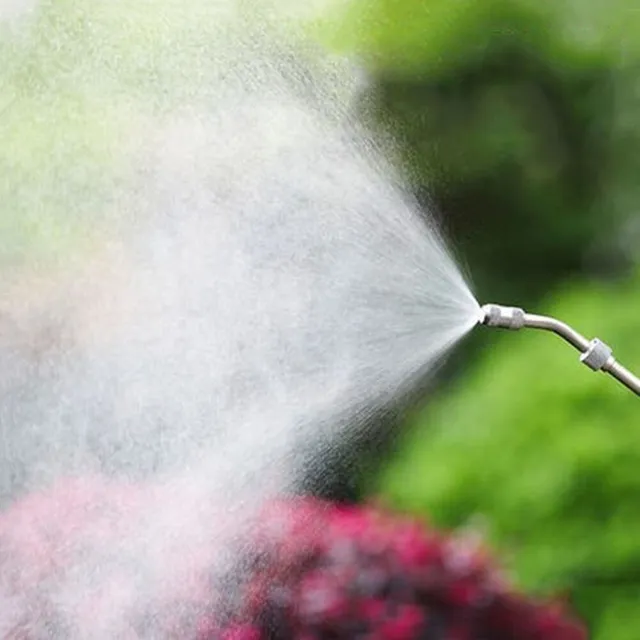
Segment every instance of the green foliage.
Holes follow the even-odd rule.
[[[322,20],[320,31],[325,41],[337,50],[355,53],[376,69],[404,76],[454,72],[469,61],[476,61],[498,42],[520,42],[532,48],[544,48],[560,65],[569,66],[580,62],[574,58],[577,51],[582,53],[583,64],[588,59],[619,59],[621,54],[637,56],[640,51],[637,36],[640,29],[640,14],[625,0],[558,0],[552,3],[541,3],[535,0],[352,0],[341,12],[337,7]]]
[[[595,640],[635,640],[640,623],[637,604],[640,593],[640,546],[637,534],[640,524],[640,405],[637,397],[604,375],[592,373],[578,362],[576,353],[556,337],[542,332],[527,331],[503,336],[460,383],[460,387],[417,415],[404,443],[381,479],[380,490],[395,506],[426,515],[442,525],[461,525],[476,514],[485,519],[489,538],[513,558],[512,567],[525,586],[534,589],[570,590],[580,611],[591,622]],[[591,335],[598,335],[612,345],[621,362],[636,371],[640,370],[640,343],[637,320],[640,316],[640,276],[627,284],[576,286],[561,292],[549,312]]]
[[[455,72],[462,66],[475,61],[499,41],[504,43],[525,40],[533,47],[548,40],[543,18],[547,13],[517,0],[421,0],[355,0],[338,18],[331,16],[325,31],[328,42],[339,50],[354,51],[378,71],[399,76],[423,75],[426,69],[430,75]]]
[[[521,302],[536,302],[549,286],[584,269],[586,253],[609,234],[614,235],[622,217],[630,212],[619,204],[635,187],[636,162],[630,149],[638,150],[640,123],[634,97],[624,97],[620,87],[633,85],[638,71],[629,72],[637,58],[632,35],[640,33],[638,17],[621,3],[614,3],[615,17],[597,10],[597,2],[582,0],[548,3],[513,0],[358,0],[324,29],[328,40],[338,49],[357,53],[369,67],[373,83],[363,99],[363,108],[374,127],[390,130],[400,141],[400,157],[418,195],[426,191],[442,212],[448,231],[473,269],[477,292],[509,299],[519,294]],[[597,265],[599,270],[621,267],[617,251],[597,249],[608,258]]]

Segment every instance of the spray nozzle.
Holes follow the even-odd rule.
[[[581,352],[580,361],[595,371],[603,371],[610,374],[625,386],[635,393],[640,396],[640,379],[616,361],[610,347],[598,339],[589,340],[565,323],[554,318],[534,314],[530,314],[519,308],[504,306],[496,304],[487,304],[482,307],[482,324],[489,327],[517,330],[525,327],[546,330],[557,334]]]
[[[495,304],[487,304],[482,307],[483,318],[482,323],[487,326],[510,329],[514,330],[519,329],[524,326],[524,321],[525,313],[522,309],[514,307],[508,307]]]

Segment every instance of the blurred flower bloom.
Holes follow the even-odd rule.
[[[5,611],[0,617],[0,637],[36,640],[46,637],[112,637],[94,627],[119,616],[118,638],[191,638],[199,640],[302,640],[366,638],[376,640],[585,640],[584,628],[553,603],[538,602],[516,592],[475,537],[438,532],[415,521],[372,507],[338,505],[309,499],[294,499],[271,503],[239,534],[235,568],[226,578],[212,569],[217,536],[212,535],[209,549],[184,549],[185,570],[174,574],[173,593],[167,593],[166,584],[156,590],[140,586],[140,565],[118,555],[120,550],[136,550],[126,540],[135,532],[151,493],[141,486],[129,487],[87,479],[62,483],[46,492],[25,497],[0,516],[0,593],[4,602],[15,601],[13,620]],[[131,593],[136,584],[145,591],[144,598]],[[176,558],[174,550],[166,565],[174,567]],[[69,593],[83,587],[84,591],[69,599]],[[114,598],[121,598],[121,607],[114,605]]]

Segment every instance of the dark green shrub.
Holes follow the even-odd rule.
[[[632,77],[621,78],[620,53],[604,35],[612,33],[609,23],[578,3],[576,13],[587,15],[580,21],[564,6],[513,0],[361,0],[339,21],[332,40],[336,47],[358,53],[369,66],[373,83],[363,98],[363,107],[374,127],[392,131],[400,141],[399,155],[416,192],[429,204],[434,201],[466,262],[472,266],[478,292],[510,298],[518,291],[527,303],[537,301],[550,285],[582,270],[592,245],[616,229],[618,221],[613,212],[612,168],[619,143],[620,87],[633,82]],[[599,248],[598,270],[620,269],[619,254]],[[621,5],[616,8],[618,22],[623,22],[628,11]],[[584,32],[593,34],[587,42]]]

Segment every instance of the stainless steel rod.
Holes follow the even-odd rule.
[[[580,361],[593,370],[606,372],[634,393],[640,397],[640,379],[615,359],[609,346],[596,338],[589,340],[565,323],[554,318],[527,313],[520,308],[491,304],[482,306],[483,316],[482,324],[486,326],[506,329],[517,330],[524,328],[533,328],[552,332],[561,337],[581,353]]]
[[[589,349],[590,341],[565,323],[550,317],[525,313],[524,316],[524,327],[546,330],[553,332],[564,339],[581,352],[585,352]]]
[[[603,369],[608,373],[632,391],[636,393],[636,395],[640,396],[640,379],[622,365],[615,360],[610,367]]]

